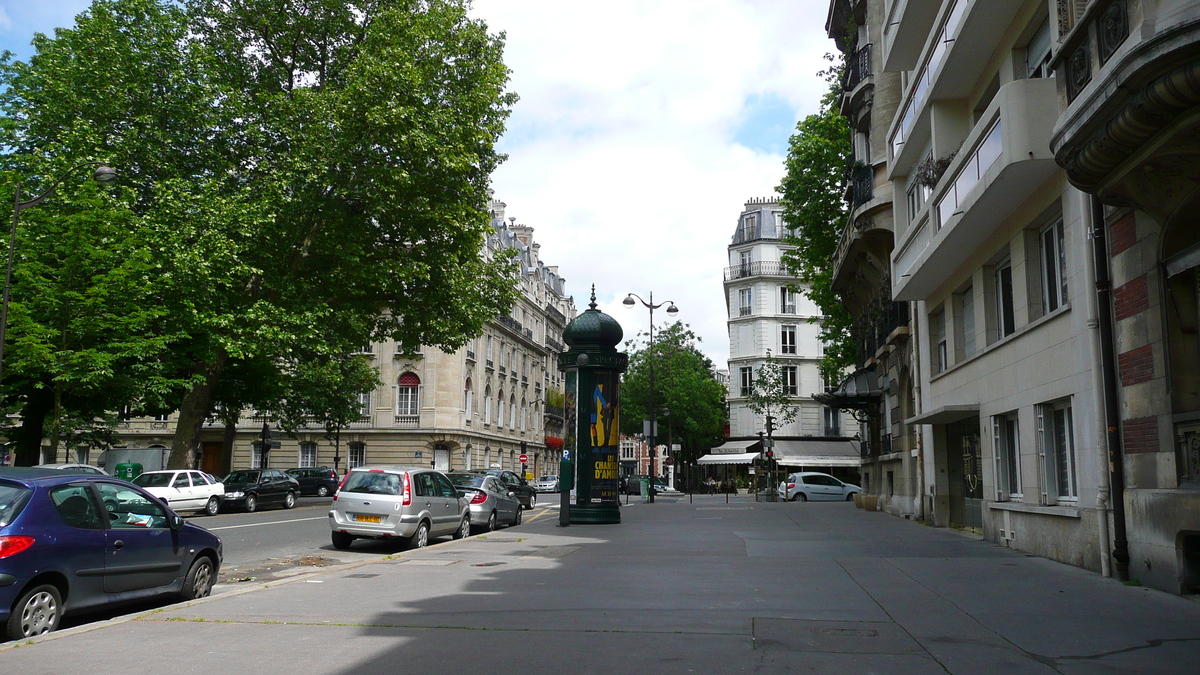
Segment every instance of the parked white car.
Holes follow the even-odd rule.
[[[216,515],[224,498],[225,490],[224,485],[213,477],[203,472],[194,470],[164,470],[144,472],[133,479],[133,483],[143,488],[151,494],[163,500],[176,512],[200,512],[210,515]]]
[[[777,490],[780,496],[790,501],[847,501],[852,499],[852,495],[861,492],[861,488],[856,485],[845,483],[830,475],[817,472],[800,472],[790,474],[785,482],[781,482]]]

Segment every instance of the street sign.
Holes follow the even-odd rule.
[[[564,449],[562,453],[562,460],[567,461],[571,460],[571,452],[570,450],[566,450]]]
[[[520,463],[524,464],[528,463],[528,456],[525,454],[521,454],[518,459]]]

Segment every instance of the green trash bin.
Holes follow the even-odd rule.
[[[139,463],[118,463],[115,468],[115,476],[121,479],[131,481],[143,472],[143,466]]]

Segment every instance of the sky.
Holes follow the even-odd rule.
[[[579,311],[585,310],[593,283],[599,308],[620,321],[627,339],[648,330],[651,318],[646,307],[627,308],[620,303],[630,291],[656,303],[672,300],[680,310],[675,320],[688,324],[701,339],[700,348],[721,368],[725,368],[729,349],[722,278],[737,220],[746,200],[774,195],[782,177],[788,139],[798,119],[816,112],[825,85],[816,73],[827,65],[822,57],[835,48],[823,31],[829,0],[608,0],[600,4],[554,0],[475,0],[472,14],[506,36],[505,61],[511,70],[510,89],[520,95],[498,149],[509,156],[493,175],[494,196],[507,204],[506,214],[533,228],[543,263],[558,266]],[[27,59],[33,34],[72,25],[74,16],[90,3],[84,0],[0,0],[0,47]],[[657,332],[670,320],[664,307],[654,313]]]

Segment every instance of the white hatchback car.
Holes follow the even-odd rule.
[[[848,501],[852,499],[853,494],[860,493],[862,489],[856,485],[845,483],[830,475],[817,472],[800,472],[790,474],[785,482],[781,482],[777,490],[781,497],[791,501]]]
[[[133,479],[133,483],[143,488],[151,494],[162,499],[176,512],[199,512],[209,515],[216,515],[224,498],[225,490],[224,485],[208,474],[195,470],[162,470],[144,472]]]

